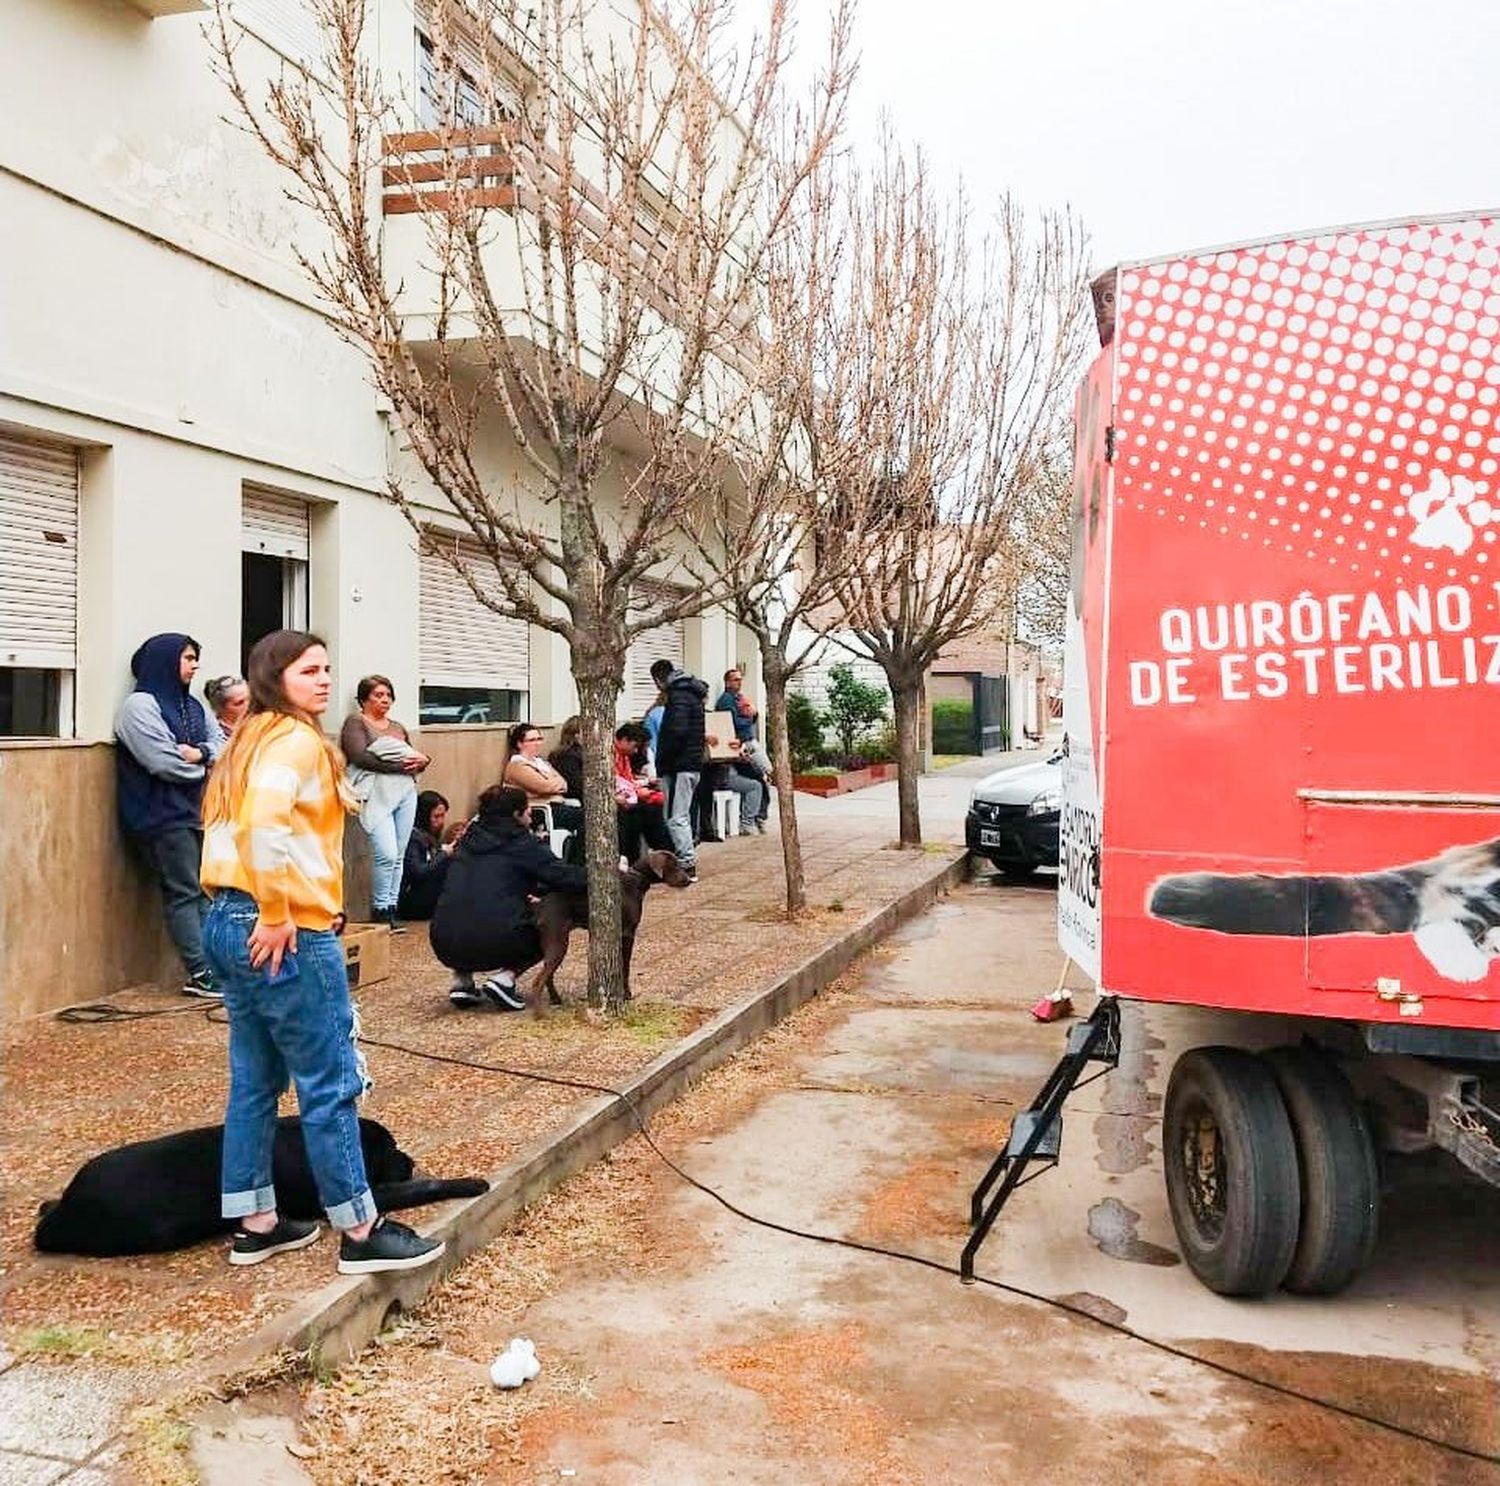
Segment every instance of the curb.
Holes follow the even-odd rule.
[[[636,1122],[623,1099],[602,1095],[585,1100],[564,1123],[489,1176],[490,1191],[462,1201],[421,1231],[447,1241],[447,1250],[438,1264],[410,1273],[341,1278],[308,1295],[224,1355],[212,1372],[215,1377],[228,1376],[277,1351],[315,1351],[320,1359],[336,1364],[353,1358],[380,1332],[389,1317],[417,1306],[433,1286],[473,1252],[490,1242],[524,1209],[636,1132]],[[629,1080],[622,1089],[645,1119],[674,1101],[698,1079],[825,989],[865,952],[967,877],[968,855],[964,852],[777,981],[719,1014]]]

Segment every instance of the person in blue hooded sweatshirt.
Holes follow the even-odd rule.
[[[166,633],[148,638],[130,659],[136,686],[123,703],[115,721],[118,808],[123,827],[137,845],[162,889],[167,928],[187,971],[185,994],[216,997],[218,993],[202,944],[202,918],[205,902],[199,883],[202,838],[201,805],[205,779],[224,738],[188,689],[199,664],[199,643],[186,634]]]

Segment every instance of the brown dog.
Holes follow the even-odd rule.
[[[543,1010],[542,990],[554,1006],[562,1003],[553,979],[567,953],[571,930],[589,925],[587,893],[552,892],[545,895],[535,907],[535,920],[544,952],[540,972],[525,995],[534,1013]],[[691,883],[687,873],[672,852],[649,849],[631,869],[621,871],[622,925],[621,950],[626,1000],[631,996],[629,978],[634,939],[642,915],[645,893],[658,882],[681,889]]]

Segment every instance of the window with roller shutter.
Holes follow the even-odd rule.
[[[650,674],[651,665],[658,659],[668,659],[677,667],[683,666],[685,654],[685,622],[678,619],[644,632],[633,640],[628,648],[621,706],[625,717],[640,718],[656,703],[658,689]],[[678,599],[684,591],[671,585],[648,581],[635,584],[631,607],[635,611],[661,607],[663,603]]]
[[[78,508],[79,504],[78,450],[71,446],[0,430],[0,736],[57,736],[70,728],[72,681],[77,661]]]
[[[420,720],[424,723],[503,722],[521,720],[530,688],[530,630],[524,621],[499,614],[482,602],[448,559],[453,554],[486,592],[502,592],[490,560],[476,542],[452,534],[428,533],[427,541],[442,543],[442,553],[424,550],[420,558],[419,626]]]

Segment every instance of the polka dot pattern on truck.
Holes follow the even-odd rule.
[[[1371,576],[1500,580],[1500,221],[1478,217],[1457,222],[1353,230],[1233,249],[1121,271],[1118,329],[1116,498],[1163,518]]]

